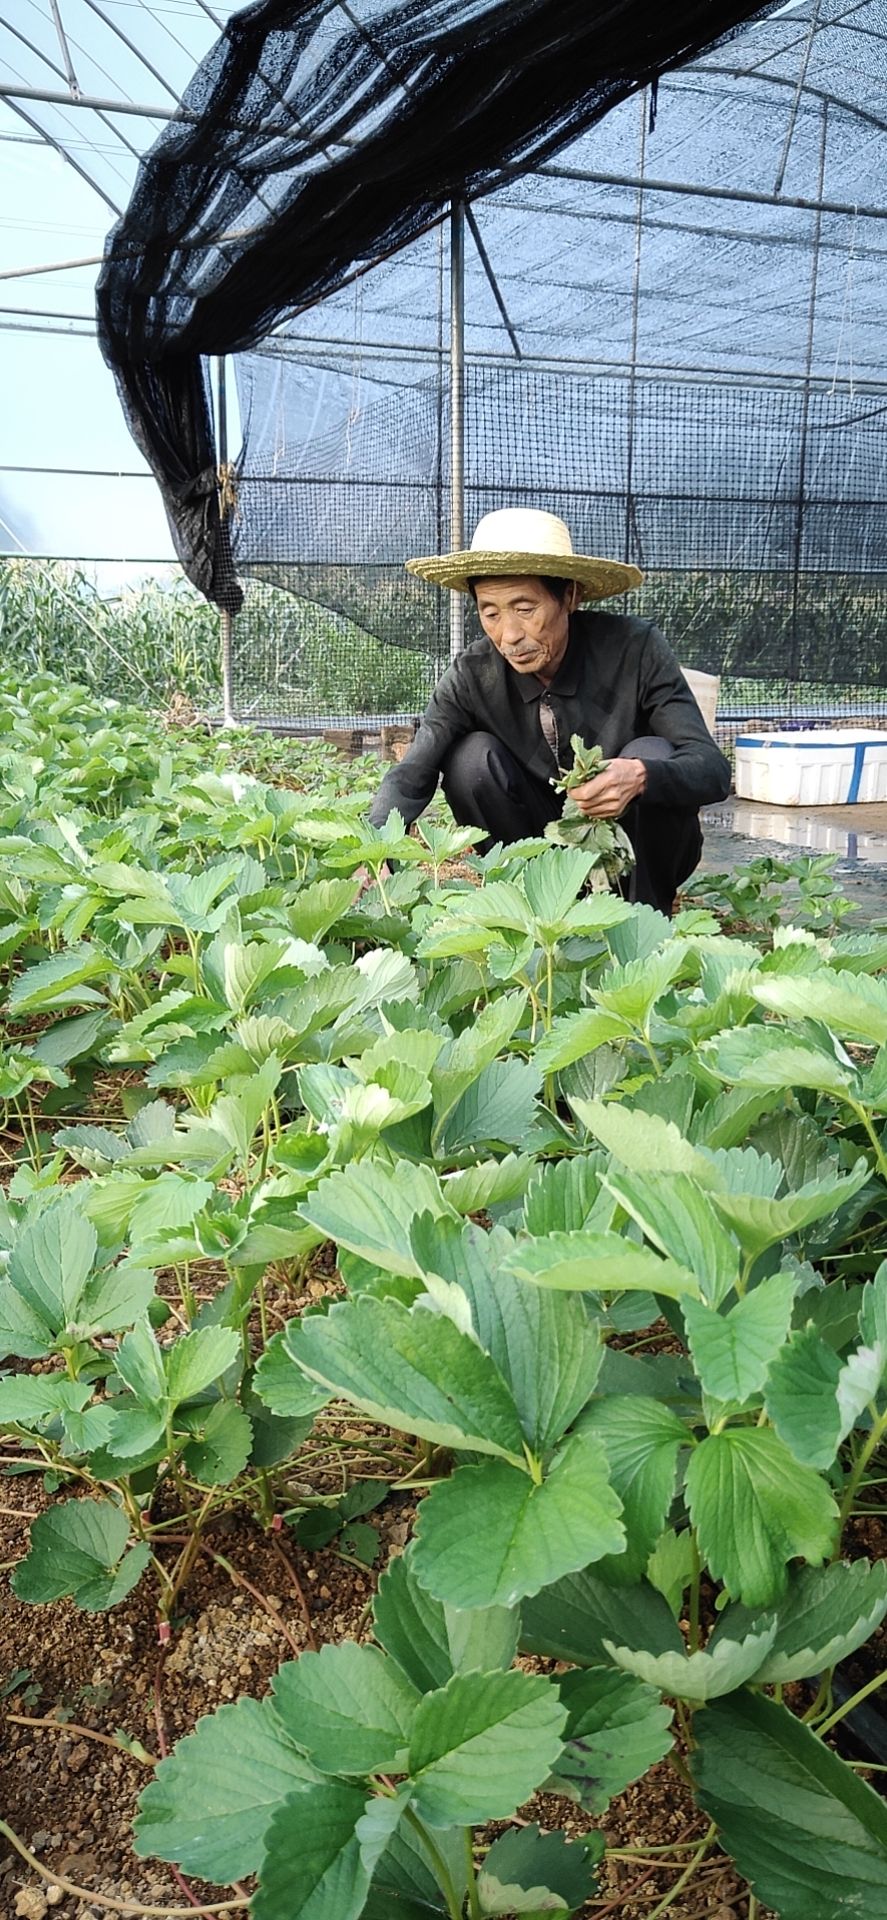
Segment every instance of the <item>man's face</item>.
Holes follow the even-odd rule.
[[[567,647],[572,594],[568,592],[560,602],[536,576],[479,579],[476,584],[476,604],[482,628],[496,649],[515,671],[522,674],[536,674],[544,680],[551,680],[563,658]]]

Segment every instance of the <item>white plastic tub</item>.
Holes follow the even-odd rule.
[[[739,797],[782,806],[818,806],[844,804],[866,804],[887,801],[887,731],[825,729],[805,731],[738,735],[735,744],[735,790]]]

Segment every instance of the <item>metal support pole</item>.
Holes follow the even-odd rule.
[[[812,366],[815,340],[822,212],[820,206],[815,215],[801,425],[799,442],[797,492],[794,537],[790,642],[790,652],[787,677],[793,687],[799,678],[799,577],[802,559]],[[828,102],[823,102],[819,164],[819,196],[823,196],[826,170],[828,131]]]
[[[226,511],[224,477],[228,456],[226,376],[225,358],[221,356],[216,361],[217,391],[217,442],[218,454],[220,513],[223,520]],[[232,653],[234,616],[226,609],[222,609],[220,615],[221,661],[223,725],[229,727],[235,724],[231,690],[232,680]]]
[[[633,282],[630,363],[627,403],[626,483],[623,543],[623,558],[626,563],[630,561],[636,522],[634,499],[634,456],[636,388],[642,244],[644,217],[644,181],[647,125],[647,92],[645,88],[639,95],[640,117],[638,165],[638,185]]]
[[[450,544],[453,551],[464,547],[464,452],[465,448],[464,393],[464,270],[465,236],[464,208],[461,203],[452,202],[450,221],[450,387],[451,409],[451,484]],[[450,620],[450,655],[453,660],[464,647],[464,600],[460,593],[454,591],[451,595]]]

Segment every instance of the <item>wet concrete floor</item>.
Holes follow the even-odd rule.
[[[702,820],[705,842],[699,873],[720,873],[767,854],[785,859],[799,853],[831,853],[837,856],[835,876],[841,889],[858,910],[849,925],[861,926],[887,920],[887,805],[784,808],[732,797],[703,811]]]

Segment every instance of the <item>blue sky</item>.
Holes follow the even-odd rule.
[[[118,114],[103,120],[90,109],[0,98],[0,277],[0,298],[0,553],[22,552],[123,563],[99,571],[101,583],[129,578],[173,554],[158,491],[128,434],[110,375],[102,362],[93,331],[96,264],[23,276],[22,270],[100,256],[117,207],[125,207],[135,180],[138,154],[151,146],[163,120]],[[234,7],[191,0],[99,0],[104,20],[83,0],[58,0],[68,56],[59,39],[49,0],[6,0],[0,21],[0,86],[65,91],[68,58],[83,96],[172,106]],[[59,472],[25,474],[8,468],[52,468]],[[53,149],[46,135],[65,145],[70,161]],[[96,184],[82,180],[71,161],[81,164]],[[81,477],[75,469],[92,469],[110,477]],[[141,59],[125,46],[121,33],[139,49]],[[138,152],[132,155],[118,137],[120,133]]]

